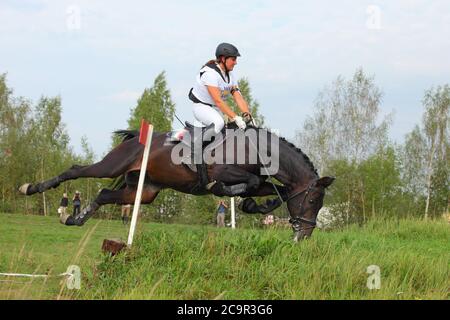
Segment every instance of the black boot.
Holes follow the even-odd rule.
[[[214,122],[206,127],[203,127],[202,130],[202,139],[203,137],[202,145],[202,149],[204,150],[206,146],[210,144],[211,142],[212,137],[216,136]]]
[[[213,123],[209,125],[201,128],[201,136],[195,136],[195,133],[200,133],[200,130],[197,128],[194,129],[194,134],[191,139],[191,155],[192,163],[198,164],[203,162],[203,152],[207,145],[211,144],[211,139],[215,134],[215,129]]]
[[[196,165],[197,172],[198,176],[198,182],[192,191],[199,192],[203,192],[207,190],[207,185],[209,181],[207,174],[207,167],[204,161],[203,152],[207,145],[211,144],[211,139],[215,134],[214,125],[213,123],[201,129],[201,136],[193,136],[191,144],[191,157],[192,163]]]

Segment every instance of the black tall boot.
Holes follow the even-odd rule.
[[[204,161],[203,156],[203,151],[208,144],[211,143],[211,139],[215,134],[214,125],[213,123],[201,129],[201,136],[194,136],[192,140],[192,155],[191,153],[193,163],[196,165],[199,182],[198,183],[194,190],[206,191],[209,180],[207,174],[207,167]]]
[[[211,139],[215,134],[214,123],[209,125],[201,128],[201,135],[199,136],[195,136],[196,131],[194,131],[194,135],[191,139],[191,148],[192,152],[191,154],[193,163],[198,164],[203,162],[203,151],[208,144],[211,143]],[[197,127],[193,130],[198,130],[198,133],[200,133],[200,129],[199,131]]]
[[[202,135],[203,139],[202,148],[203,150],[211,141],[212,137],[214,137],[216,133],[215,132],[215,128],[214,123],[202,128]]]

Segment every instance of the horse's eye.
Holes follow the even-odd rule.
[[[313,204],[315,201],[312,199],[310,199],[309,202],[311,204]]]

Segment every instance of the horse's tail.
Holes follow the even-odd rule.
[[[127,140],[129,140],[139,135],[139,131],[135,130],[117,130],[113,133],[117,136],[121,137],[123,142]],[[122,189],[126,186],[125,177],[124,175],[120,175],[112,181],[109,187],[112,190],[117,190]]]
[[[140,132],[137,130],[116,130],[113,134],[122,138],[122,142],[132,139],[138,136],[139,136]],[[125,175],[121,175],[114,179],[109,186],[110,189],[114,190],[118,190],[122,189],[126,187]],[[158,136],[162,133],[154,132],[154,136]]]
[[[135,130],[117,130],[113,132],[115,133],[114,134],[122,138],[122,142],[128,140],[129,140],[137,136],[139,136],[139,131]]]

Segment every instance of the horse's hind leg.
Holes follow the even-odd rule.
[[[38,192],[41,193],[49,189],[59,187],[60,183],[71,179],[75,179],[80,177],[79,173],[83,169],[90,166],[85,166],[73,165],[72,167],[58,176],[53,178],[39,183],[33,184],[28,183],[23,185],[18,190],[23,194],[27,195],[31,195]]]
[[[83,166],[75,165],[58,176],[48,180],[33,185],[29,183],[23,185],[18,189],[22,194],[31,195],[38,192],[41,193],[49,189],[58,187],[60,183],[82,177],[103,178],[115,178],[124,173],[135,160],[140,152],[140,148],[134,148],[126,142],[114,149],[101,161],[91,165]]]
[[[137,191],[134,187],[127,187],[123,189],[117,190],[102,189],[98,196],[92,203],[82,210],[80,214],[75,217],[68,215],[61,217],[61,223],[68,225],[75,225],[82,226],[102,205],[107,204],[134,204],[135,199]],[[159,192],[159,189],[152,186],[146,186],[143,190],[142,194],[141,203],[146,204],[150,204],[155,199]]]

